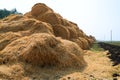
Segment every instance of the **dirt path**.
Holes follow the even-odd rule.
[[[97,80],[95,79],[100,80],[113,80],[113,76],[112,75],[116,70],[113,68],[112,63],[108,57],[106,56],[107,52],[108,51],[104,52],[104,51],[99,52],[95,52],[87,51],[85,57],[86,62],[87,60],[88,66],[84,71],[83,73],[87,78],[88,79],[93,80],[93,79]]]
[[[105,50],[109,50],[108,57],[114,62],[113,66],[115,66],[119,64],[120,64],[120,46],[116,45],[114,45],[102,42],[97,43],[99,44],[99,46]]]
[[[65,78],[61,80],[69,80],[68,78],[70,78],[70,80],[116,80],[120,80],[120,78],[116,76],[115,75],[119,73],[120,69],[120,67],[118,66],[114,67],[112,66],[112,62],[110,60],[107,56],[106,53],[107,55],[108,51],[95,52],[89,51],[84,51],[86,52],[84,58],[85,56],[86,63],[87,61],[88,65],[85,70],[81,73],[79,72],[75,72],[71,74],[64,77]]]

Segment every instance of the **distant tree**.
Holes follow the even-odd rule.
[[[10,15],[11,14],[21,14],[23,13],[19,13],[16,9],[15,7],[14,9],[10,10],[4,9],[0,9],[0,19],[1,19]]]
[[[17,12],[16,8],[15,8],[11,10],[11,14],[16,14]]]

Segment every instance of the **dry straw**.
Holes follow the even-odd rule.
[[[43,66],[49,66],[66,67],[84,67],[86,64],[83,58],[83,54],[82,50],[78,47],[78,45],[72,42],[66,40],[58,39],[60,38],[55,38],[54,36],[46,34],[35,34],[31,36],[29,40],[30,41],[30,45],[29,43],[26,48],[21,52],[21,55],[25,61],[26,61],[33,64]]]

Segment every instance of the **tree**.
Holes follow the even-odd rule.
[[[1,19],[10,15],[11,14],[21,14],[23,13],[19,13],[16,9],[15,7],[14,9],[10,10],[10,11],[6,9],[0,9],[0,19]]]

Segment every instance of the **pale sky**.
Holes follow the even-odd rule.
[[[112,36],[113,40],[119,40],[120,42],[120,31],[119,33],[120,27],[120,0],[0,0],[0,9],[4,9],[5,8],[9,10],[15,8],[20,12],[25,13],[31,10],[31,7],[36,3],[44,3],[48,5],[50,7],[56,12],[60,14],[65,18],[78,24],[79,28],[83,30],[87,35],[93,35],[98,40],[110,40],[110,32],[112,29]]]

